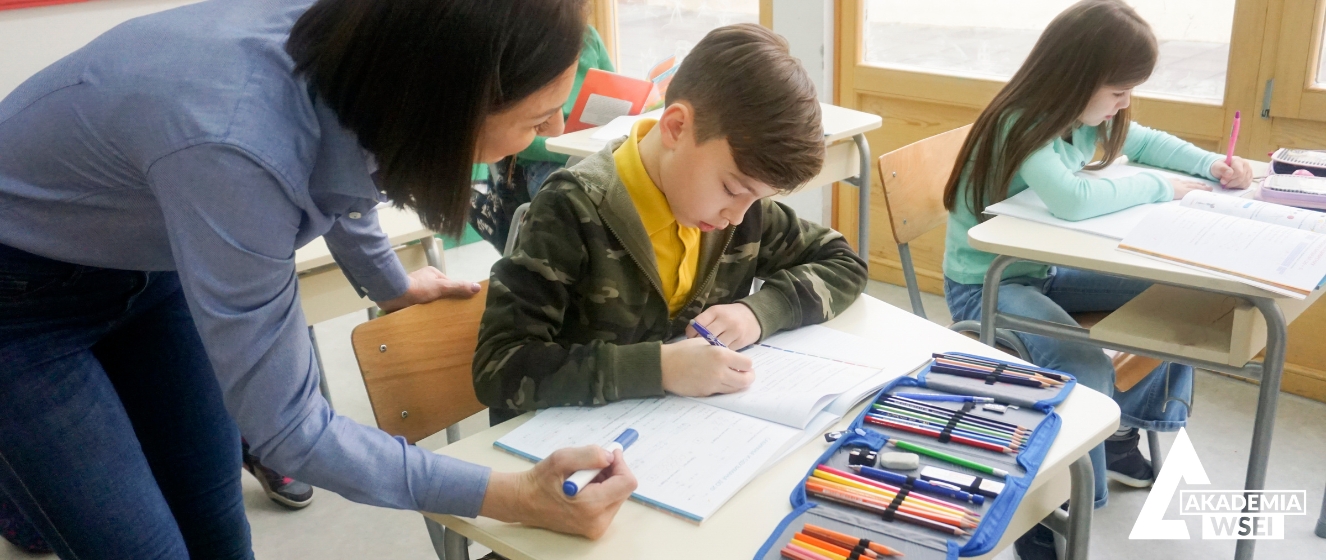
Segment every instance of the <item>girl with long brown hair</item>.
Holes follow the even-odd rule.
[[[1074,174],[1083,169],[1100,169],[1122,154],[1137,162],[1215,180],[1232,189],[1249,186],[1252,174],[1247,162],[1237,158],[1231,168],[1221,157],[1168,134],[1133,123],[1128,109],[1133,88],[1148,79],[1156,64],[1158,45],[1150,26],[1129,6],[1118,0],[1083,0],[1064,11],[1050,23],[1021,67],[978,118],[962,148],[943,197],[950,213],[944,263],[946,299],[954,320],[979,319],[982,283],[994,255],[973,249],[967,242],[967,231],[979,222],[984,208],[1030,187],[1056,217],[1078,221],[1137,205],[1181,198],[1187,192],[1206,187],[1194,181],[1172,180],[1148,173],[1120,179],[1087,179]],[[1114,397],[1121,407],[1124,430],[1090,453],[1096,473],[1096,506],[1103,506],[1107,498],[1106,476],[1134,486],[1149,486],[1155,473],[1137,448],[1139,429],[1175,431],[1185,424],[1187,411],[1182,405],[1166,404],[1167,396],[1186,398],[1191,392],[1191,367],[1165,363],[1132,389],[1115,394],[1113,365],[1100,348],[1019,333],[1035,364],[1074,373],[1082,384]],[[1075,325],[1068,313],[1114,310],[1149,286],[1145,282],[1024,262],[1008,267],[999,291],[999,311]]]

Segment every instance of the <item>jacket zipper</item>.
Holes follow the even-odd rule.
[[[730,245],[733,234],[729,233],[726,237],[725,242],[718,254],[718,258],[709,274],[701,285],[692,291],[692,295],[680,309],[684,309],[696,300],[699,294],[706,289],[715,278],[723,256]]]
[[[602,221],[605,228],[616,238],[621,242],[627,254],[633,263],[642,271],[649,282],[655,289],[658,294],[663,297],[666,305],[666,295],[663,294],[661,286],[655,282],[653,278],[648,275],[648,271],[644,269],[639,260],[632,254],[630,250],[625,248],[625,244],[623,238],[617,234],[613,229],[606,221]]]

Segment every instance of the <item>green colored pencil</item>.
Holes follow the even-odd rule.
[[[929,448],[903,441],[895,440],[890,440],[888,444],[903,450],[920,454],[957,465],[969,468],[984,473],[1006,479],[1009,473],[1007,471],[989,466]]]

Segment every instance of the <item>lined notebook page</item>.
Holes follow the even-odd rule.
[[[710,516],[758,473],[803,431],[798,429],[732,412],[680,397],[650,399],[623,401],[596,408],[576,407],[546,409],[496,442],[497,447],[532,460],[540,460],[562,447],[607,444],[628,427],[639,431],[639,438],[623,455],[639,483],[633,499],[698,522]]]

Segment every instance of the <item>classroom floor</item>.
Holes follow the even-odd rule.
[[[325,490],[317,490],[315,500],[307,509],[291,512],[269,502],[254,479],[246,474],[243,478],[244,499],[252,529],[255,554],[259,559],[338,559],[395,558],[424,560],[435,558],[421,517],[416,513],[359,505]],[[1312,535],[1326,477],[1326,404],[1287,394],[1280,398],[1268,488],[1307,490],[1309,516],[1286,518],[1286,540],[1260,542],[1257,548],[1260,558],[1293,559],[1326,558],[1326,541]],[[1187,429],[1214,488],[1240,488],[1243,478],[1258,388],[1247,383],[1204,372],[1198,374],[1195,411]],[[1112,484],[1110,505],[1094,513],[1090,557],[1096,560],[1134,560],[1181,558],[1231,558],[1234,541],[1130,541],[1127,537],[1148,492]],[[367,318],[360,312],[316,325],[336,410],[361,423],[375,424],[349,342],[350,330]],[[484,242],[445,251],[448,272],[459,279],[484,279],[497,254]],[[867,293],[893,304],[909,309],[905,288],[871,281]],[[949,320],[942,298],[926,294],[925,303],[932,320],[945,325]],[[0,539],[0,560],[51,558],[25,554]],[[483,413],[462,423],[464,436],[487,427]],[[440,435],[420,443],[433,449],[446,443]],[[471,549],[474,559],[487,551],[476,545]],[[998,556],[998,560],[1014,560],[1011,549]],[[1165,449],[1173,440],[1172,434],[1165,434]]]

